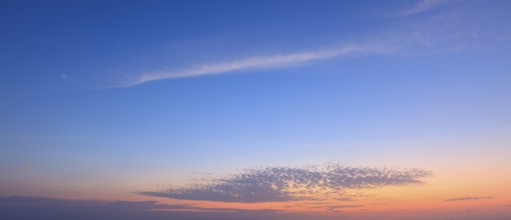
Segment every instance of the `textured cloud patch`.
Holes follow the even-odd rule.
[[[139,193],[145,195],[187,200],[199,200],[229,202],[256,203],[261,202],[281,202],[303,200],[345,199],[352,195],[348,192],[352,190],[421,183],[420,178],[431,176],[431,171],[416,169],[353,167],[338,165],[326,165],[324,166],[312,166],[301,168],[279,167],[270,167],[258,169],[251,169],[235,174],[221,178],[206,180],[200,183],[179,187],[175,187],[158,191],[145,191]]]
[[[462,201],[473,200],[490,199],[494,197],[485,196],[487,197],[464,197],[450,198],[443,200],[447,202]]]

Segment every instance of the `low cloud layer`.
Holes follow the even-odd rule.
[[[273,210],[251,210],[239,209],[207,208],[197,207],[185,204],[163,204],[153,201],[116,201],[94,200],[76,200],[36,197],[26,197],[15,196],[11,197],[0,197],[0,219],[32,220],[37,219],[66,220],[72,219],[75,220],[110,220],[114,219],[133,220],[166,220],[170,219],[191,220],[256,220],[260,219],[275,220],[292,220],[301,219],[296,215],[282,215]]]
[[[334,215],[330,215],[307,213],[293,213],[267,209],[259,210],[208,208],[202,208],[184,204],[164,204],[151,201],[115,201],[93,200],[76,200],[34,197],[0,197],[0,219],[13,220],[32,220],[37,219],[66,220],[112,220],[116,219],[129,220],[167,220],[171,219],[188,220],[302,220],[336,220],[343,219],[362,220],[385,219],[389,220],[404,219],[419,219],[426,220],[451,219],[452,215],[439,212],[412,213],[394,212],[394,214],[386,213],[359,213],[351,216],[346,210],[360,209],[365,206],[351,205],[326,206],[327,204],[318,204],[334,212],[341,212]],[[509,219],[509,211],[492,211],[478,215],[471,212],[453,219],[487,220],[491,219],[495,220]],[[505,206],[503,210],[508,210]]]
[[[347,191],[363,189],[421,183],[420,178],[427,177],[432,175],[430,171],[418,169],[380,168],[364,167],[353,167],[338,165],[327,165],[323,166],[311,166],[303,168],[279,167],[271,167],[246,170],[239,173],[221,178],[213,179],[191,185],[155,191],[144,191],[139,194],[185,200],[198,200],[228,202],[257,203],[262,202],[280,202],[306,200],[340,199],[345,200],[352,195]]]

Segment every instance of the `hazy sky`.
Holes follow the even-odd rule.
[[[399,219],[509,219],[511,215],[511,11],[511,2],[506,0],[274,1],[28,1],[2,0],[0,4],[0,209],[3,213],[32,218],[23,214],[27,207],[48,214],[48,218],[74,218],[64,213],[76,213],[75,207],[86,207],[95,219],[132,218],[159,219],[167,217],[185,219]],[[35,207],[51,207],[54,212]]]

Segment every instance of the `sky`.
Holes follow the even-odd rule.
[[[509,219],[511,214],[511,22],[511,2],[504,0],[457,0],[233,1],[228,0],[150,1],[56,1],[2,0],[0,8],[0,219],[150,219],[229,220],[240,219],[297,220],[364,219]]]

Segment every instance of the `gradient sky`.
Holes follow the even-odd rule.
[[[511,21],[511,2],[503,0],[281,1],[26,1],[2,0],[0,6],[0,208],[7,217],[24,213],[7,207],[54,207],[56,215],[77,212],[72,207],[89,207],[95,219],[121,218],[124,212],[147,219],[177,218],[184,219],[311,219],[511,219]]]

